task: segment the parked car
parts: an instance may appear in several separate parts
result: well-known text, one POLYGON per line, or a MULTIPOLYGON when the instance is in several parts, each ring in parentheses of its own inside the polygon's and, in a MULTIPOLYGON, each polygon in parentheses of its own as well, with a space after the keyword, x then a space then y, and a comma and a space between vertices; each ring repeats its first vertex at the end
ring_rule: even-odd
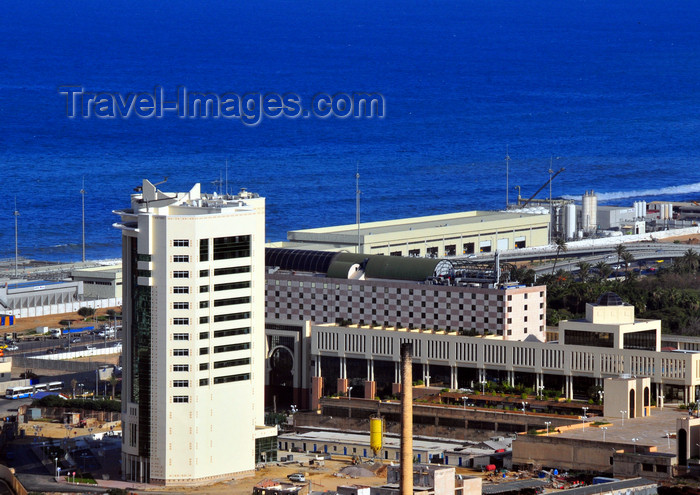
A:
POLYGON ((15 351, 19 350, 19 347, 17 345, 11 344, 13 345, 8 345, 5 349, 5 350, 10 351, 15 351))
POLYGON ((295 473, 288 475, 288 479, 291 481, 298 482, 305 482, 305 475, 302 473, 295 473))

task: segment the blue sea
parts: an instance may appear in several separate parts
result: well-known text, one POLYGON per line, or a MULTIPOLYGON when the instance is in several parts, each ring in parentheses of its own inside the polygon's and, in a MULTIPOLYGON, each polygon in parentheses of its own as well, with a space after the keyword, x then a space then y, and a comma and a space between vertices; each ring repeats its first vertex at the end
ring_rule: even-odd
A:
POLYGON ((247 188, 267 197, 267 240, 283 240, 288 230, 355 222, 355 172, 359 168, 363 221, 477 209, 503 208, 506 200, 505 154, 510 154, 510 201, 516 197, 515 185, 528 197, 549 178, 548 168, 567 168, 553 183, 553 195, 579 195, 592 188, 610 203, 631 204, 633 199, 700 199, 700 171, 697 161, 700 127, 700 3, 681 0, 668 5, 661 2, 456 0, 354 1, 349 2, 264 0, 256 3, 226 1, 194 2, 178 0, 169 2, 45 1, 4 3, 0 21, 0 168, 3 192, 0 207, 0 259, 14 256, 14 201, 17 197, 20 256, 68 262, 81 257, 81 188, 84 179, 88 259, 120 256, 120 237, 112 210, 129 205, 129 196, 144 177, 156 182, 169 177, 163 191, 185 191, 197 182, 212 193, 228 162, 229 189, 247 188), (231 119, 138 119, 66 118, 66 99, 57 88, 76 84, 87 91, 121 93, 148 91, 159 85, 172 95, 178 87, 218 93, 295 92, 306 100, 318 93, 379 92, 386 101, 383 119, 265 119, 255 127, 231 119))

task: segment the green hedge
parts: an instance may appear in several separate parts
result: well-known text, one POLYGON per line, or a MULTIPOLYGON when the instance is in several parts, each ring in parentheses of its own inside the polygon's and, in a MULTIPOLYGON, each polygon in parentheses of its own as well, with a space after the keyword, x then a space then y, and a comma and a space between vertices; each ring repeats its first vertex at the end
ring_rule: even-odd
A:
POLYGON ((44 398, 32 401, 31 407, 59 407, 75 409, 116 412, 121 412, 121 401, 113 400, 100 399, 96 400, 88 399, 63 399, 57 396, 46 396, 44 398))

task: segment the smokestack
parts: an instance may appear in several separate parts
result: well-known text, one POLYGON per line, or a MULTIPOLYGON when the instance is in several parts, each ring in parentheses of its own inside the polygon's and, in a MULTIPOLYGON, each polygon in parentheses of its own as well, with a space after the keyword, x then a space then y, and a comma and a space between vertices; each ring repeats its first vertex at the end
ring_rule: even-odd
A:
POLYGON ((400 348, 401 362, 401 438, 400 442, 401 456, 400 495, 413 495, 413 470, 412 417, 412 351, 413 347, 411 343, 403 343, 400 348))

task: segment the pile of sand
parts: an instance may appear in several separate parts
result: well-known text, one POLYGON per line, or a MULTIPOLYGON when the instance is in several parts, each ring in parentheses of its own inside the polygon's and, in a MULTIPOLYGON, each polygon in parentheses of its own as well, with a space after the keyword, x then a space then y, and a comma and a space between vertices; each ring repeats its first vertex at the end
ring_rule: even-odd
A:
POLYGON ((340 473, 351 478, 361 478, 374 477, 376 473, 366 468, 358 466, 349 466, 342 469, 340 473))

